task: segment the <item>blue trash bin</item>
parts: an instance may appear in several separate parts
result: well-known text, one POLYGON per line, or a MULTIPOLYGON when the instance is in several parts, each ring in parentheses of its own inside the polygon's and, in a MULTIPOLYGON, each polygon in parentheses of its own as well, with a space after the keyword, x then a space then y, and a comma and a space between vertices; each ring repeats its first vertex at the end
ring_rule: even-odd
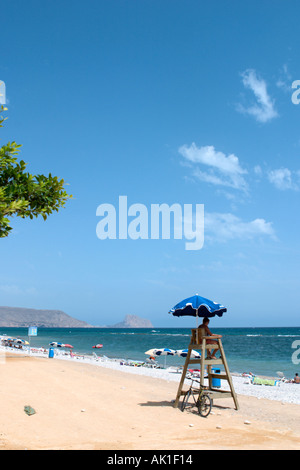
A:
MULTIPOLYGON (((219 378, 212 378, 212 387, 216 388, 220 388, 221 386, 221 379, 219 378)), ((220 369, 212 368, 212 373, 215 374, 220 374, 220 369)))
POLYGON ((53 348, 49 348, 49 358, 53 358, 54 356, 54 349, 53 348))

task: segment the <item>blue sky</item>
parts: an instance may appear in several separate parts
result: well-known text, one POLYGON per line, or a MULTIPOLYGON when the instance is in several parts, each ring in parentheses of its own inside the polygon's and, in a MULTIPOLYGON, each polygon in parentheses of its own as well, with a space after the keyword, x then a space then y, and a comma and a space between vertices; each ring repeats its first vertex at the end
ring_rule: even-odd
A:
POLYGON ((300 78, 298 46, 300 6, 298 2, 268 1, 205 1, 107 0, 67 1, 11 0, 1 4, 1 29, 0 78, 6 85, 8 120, 0 135, 2 145, 12 139, 23 145, 21 155, 32 173, 50 173, 64 178, 73 197, 62 211, 46 220, 12 220, 13 233, 1 242, 0 305, 58 309, 94 325, 108 325, 121 321, 127 313, 149 318, 155 326, 194 326, 192 318, 172 318, 167 312, 177 302, 196 293, 226 305, 228 312, 212 322, 212 326, 299 326, 298 292, 300 288, 299 275, 300 106, 292 103, 292 82, 300 78), (150 210, 151 204, 205 204, 205 239, 203 249, 196 251, 185 251, 185 240, 108 240, 101 240, 96 237, 97 207, 106 202, 117 208, 120 195, 127 195, 129 205, 140 202, 150 210))

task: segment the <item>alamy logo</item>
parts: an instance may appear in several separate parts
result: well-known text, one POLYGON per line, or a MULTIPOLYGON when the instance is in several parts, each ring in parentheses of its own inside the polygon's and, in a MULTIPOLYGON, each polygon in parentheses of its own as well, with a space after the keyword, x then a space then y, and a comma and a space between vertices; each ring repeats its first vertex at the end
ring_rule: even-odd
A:
POLYGON ((0 80, 0 105, 5 105, 6 103, 6 89, 4 81, 0 80))
POLYGON ((293 80, 292 87, 293 89, 297 89, 293 92, 291 99, 293 104, 298 105, 300 102, 300 96, 299 98, 300 92, 300 80, 295 80, 294 82, 293 80))
POLYGON ((97 207, 96 215, 101 218, 96 227, 96 235, 100 240, 111 239, 130 239, 134 240, 141 239, 183 239, 187 240, 185 244, 185 250, 199 250, 203 247, 204 241, 204 204, 197 204, 193 213, 193 204, 184 204, 183 207, 179 204, 175 203, 170 206, 166 203, 160 204, 151 204, 150 213, 144 204, 135 203, 128 207, 127 196, 119 196, 119 205, 118 210, 111 204, 102 204, 97 207))
POLYGON ((295 340, 292 344, 291 348, 296 349, 296 350, 292 355, 292 360, 293 364, 298 365, 300 364, 300 357, 299 359, 300 353, 300 340, 295 340))

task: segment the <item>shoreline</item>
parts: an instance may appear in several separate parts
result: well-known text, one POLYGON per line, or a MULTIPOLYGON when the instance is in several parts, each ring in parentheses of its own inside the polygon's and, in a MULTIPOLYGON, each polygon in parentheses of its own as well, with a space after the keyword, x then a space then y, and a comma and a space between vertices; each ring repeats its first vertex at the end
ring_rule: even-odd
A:
MULTIPOLYGON (((186 348, 191 332, 189 328, 179 328, 175 327, 162 330, 138 329, 105 329, 103 334, 98 328, 95 334, 93 329, 80 329, 58 328, 54 329, 40 328, 37 337, 29 339, 25 328, 12 329, 8 328, 2 331, 4 341, 6 336, 14 338, 22 338, 30 342, 31 347, 40 348, 49 348, 49 344, 54 340, 63 343, 71 343, 79 354, 89 355, 93 352, 92 345, 99 343, 103 344, 103 349, 95 352, 104 354, 110 358, 139 361, 146 361, 145 351, 152 348, 167 347, 176 350, 186 348)), ((297 366, 292 358, 295 358, 293 342, 300 338, 300 327, 282 328, 269 327, 261 328, 236 328, 224 328, 228 332, 224 334, 224 347, 231 372, 243 373, 252 371, 255 375, 273 377, 277 376, 280 370, 287 379, 293 379, 297 370, 297 366)), ((184 365, 184 359, 175 355, 167 358, 161 357, 157 360, 164 366, 166 358, 167 365, 180 366, 184 365)), ((216 326, 215 332, 224 331, 216 326)))

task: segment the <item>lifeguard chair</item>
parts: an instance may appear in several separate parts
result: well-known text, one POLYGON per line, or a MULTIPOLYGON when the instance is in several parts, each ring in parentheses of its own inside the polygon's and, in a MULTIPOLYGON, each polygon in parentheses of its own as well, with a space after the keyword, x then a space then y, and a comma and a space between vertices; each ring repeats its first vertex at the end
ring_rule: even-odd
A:
POLYGON ((174 407, 178 407, 179 401, 181 396, 186 394, 186 392, 182 390, 189 364, 199 364, 200 360, 200 387, 204 387, 204 379, 205 367, 207 366, 208 387, 206 391, 212 399, 219 398, 232 397, 237 411, 239 407, 237 396, 235 392, 231 376, 226 359, 221 339, 219 338, 213 338, 218 343, 214 344, 207 344, 207 340, 212 338, 205 335, 205 330, 201 328, 191 329, 191 340, 188 347, 188 351, 185 362, 174 405, 174 407), (230 391, 220 389, 213 386, 213 379, 216 378, 226 380, 229 385, 230 391), (206 351, 212 349, 218 349, 220 352, 220 358, 212 359, 206 356, 206 351), (212 371, 214 365, 223 365, 226 373, 219 374, 212 371), (193 349, 196 350, 201 351, 201 355, 200 359, 192 359, 191 354, 193 349))

